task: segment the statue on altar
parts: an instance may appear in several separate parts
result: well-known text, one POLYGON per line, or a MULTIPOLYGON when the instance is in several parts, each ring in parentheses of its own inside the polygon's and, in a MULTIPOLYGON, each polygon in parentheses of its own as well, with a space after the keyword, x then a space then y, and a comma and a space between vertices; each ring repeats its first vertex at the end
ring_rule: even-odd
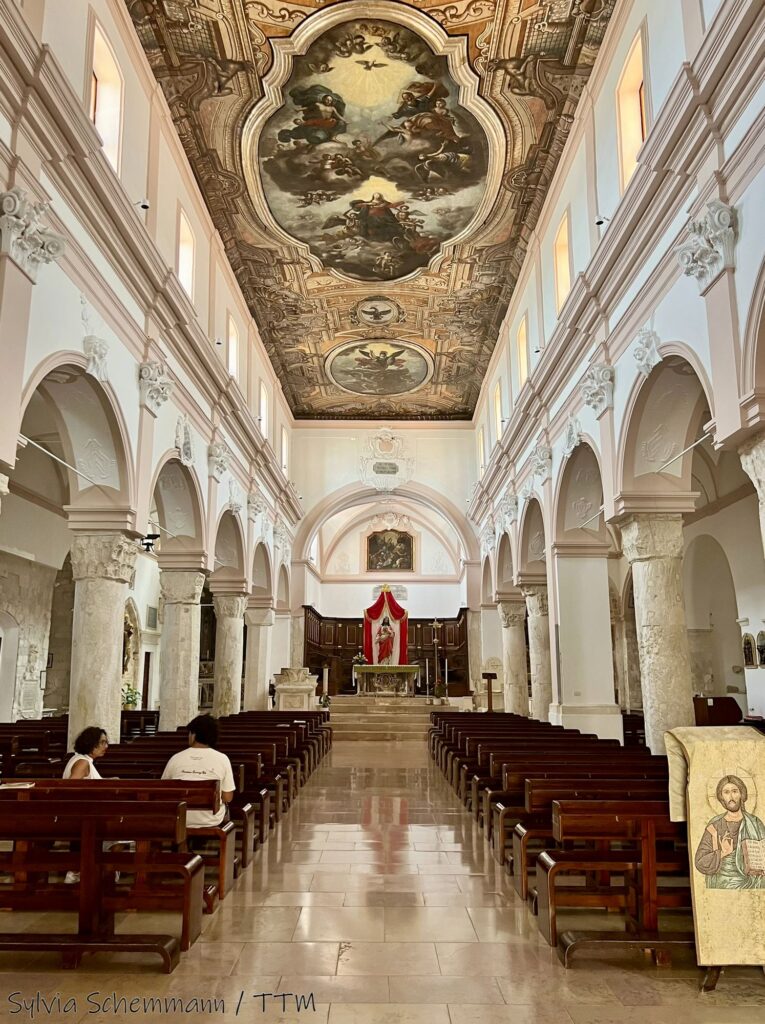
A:
POLYGON ((376 660, 378 664, 390 664, 392 658, 395 635, 390 623, 389 617, 386 615, 376 633, 377 656, 376 660))

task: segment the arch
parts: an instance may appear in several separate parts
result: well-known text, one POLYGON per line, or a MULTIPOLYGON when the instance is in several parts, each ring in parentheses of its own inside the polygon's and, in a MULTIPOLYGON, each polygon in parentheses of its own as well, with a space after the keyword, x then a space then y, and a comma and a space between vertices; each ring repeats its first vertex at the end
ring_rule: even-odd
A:
POLYGON ((221 582, 225 581, 244 582, 247 576, 245 564, 245 540, 241 523, 238 517, 227 509, 220 514, 216 530, 214 554, 215 566, 210 578, 211 582, 221 582))
POLYGON ((765 389, 765 257, 760 265, 748 312, 743 337, 741 375, 741 395, 745 398, 760 389, 765 389))
POLYGON ((195 564, 204 565, 206 556, 205 549, 206 525, 203 499, 198 479, 193 469, 183 465, 173 450, 163 456, 156 469, 152 491, 152 507, 150 517, 150 526, 158 526, 161 536, 155 547, 163 561, 170 557, 174 560, 190 560, 195 564))
POLYGON ((483 561, 482 570, 481 593, 481 604, 493 604, 495 600, 495 590, 493 582, 493 572, 491 559, 489 555, 486 555, 483 561))
POLYGON ((271 600, 274 598, 272 568, 270 555, 267 546, 260 541, 255 547, 252 563, 252 592, 255 597, 271 600))
POLYGON ((0 610, 0 722, 10 722, 12 718, 15 696, 19 638, 19 625, 16 619, 6 610, 0 610))
POLYGON ((280 611, 288 611, 290 608, 290 583, 289 574, 286 565, 282 564, 279 569, 277 579, 276 602, 276 609, 280 611))
POLYGON ((546 580, 546 533, 543 513, 541 504, 536 497, 531 497, 525 505, 520 526, 518 553, 518 574, 528 577, 537 577, 542 581, 546 580))
MULTIPOLYGON (((295 561, 306 561, 314 538, 323 523, 337 513, 349 508, 379 500, 379 492, 373 488, 351 483, 333 492, 316 505, 302 520, 294 541, 295 561)), ((441 493, 423 484, 411 482, 395 490, 396 496, 403 500, 409 500, 439 513, 447 520, 457 533, 468 561, 477 562, 480 558, 480 550, 474 530, 462 511, 441 493)))
POLYGON ((598 516, 598 510, 603 506, 603 490, 600 463, 594 447, 586 442, 581 442, 564 462, 558 479, 553 518, 555 543, 596 545, 600 547, 608 546, 609 540, 602 511, 598 516))
MULTIPOLYGON (((68 491, 68 503, 75 511, 96 507, 103 510, 104 505, 125 510, 129 525, 134 525, 135 473, 130 439, 115 391, 109 383, 102 383, 86 372, 87 360, 81 352, 61 352, 44 360, 30 375, 22 396, 20 432, 38 443, 89 477, 92 483, 70 470, 62 470, 68 491)), ((23 460, 27 450, 21 452, 17 463, 23 460)))
POLYGON ((692 450, 666 466, 668 461, 682 452, 698 438, 702 425, 714 417, 708 383, 699 370, 696 358, 681 345, 666 345, 661 347, 664 357, 647 378, 637 381, 632 391, 622 427, 617 464, 616 490, 627 502, 630 496, 650 495, 663 503, 662 507, 692 510, 691 485, 692 450))
POLYGON ((709 534, 699 534, 688 544, 683 561, 683 576, 686 617, 691 653, 694 692, 709 696, 726 694, 729 686, 735 691, 744 689, 744 679, 733 672, 733 667, 742 665, 742 641, 734 582, 727 556, 718 541, 709 534))
POLYGON ((520 593, 514 582, 514 562, 511 539, 507 532, 502 532, 497 549, 496 564, 496 588, 497 596, 502 600, 510 597, 521 598, 520 593))

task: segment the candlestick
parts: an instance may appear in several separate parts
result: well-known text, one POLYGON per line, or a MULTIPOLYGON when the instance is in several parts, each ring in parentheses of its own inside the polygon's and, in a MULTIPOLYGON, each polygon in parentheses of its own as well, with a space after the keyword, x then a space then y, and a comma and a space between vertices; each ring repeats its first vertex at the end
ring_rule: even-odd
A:
POLYGON ((328 681, 329 669, 326 665, 323 667, 322 678, 322 691, 324 695, 328 695, 328 681))

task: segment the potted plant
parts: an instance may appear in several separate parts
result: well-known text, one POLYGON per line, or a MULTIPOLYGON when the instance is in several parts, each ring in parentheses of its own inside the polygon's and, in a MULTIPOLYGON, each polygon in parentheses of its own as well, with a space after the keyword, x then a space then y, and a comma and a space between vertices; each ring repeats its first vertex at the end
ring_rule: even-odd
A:
POLYGON ((137 708, 141 697, 141 695, 139 691, 128 684, 125 684, 122 688, 122 706, 123 710, 133 710, 137 708))
POLYGON ((439 678, 435 684, 434 691, 435 698, 443 704, 447 704, 448 700, 446 692, 446 687, 443 681, 439 678))
POLYGON ((320 696, 319 701, 319 706, 324 709, 329 709, 331 704, 331 698, 329 694, 325 693, 320 696))

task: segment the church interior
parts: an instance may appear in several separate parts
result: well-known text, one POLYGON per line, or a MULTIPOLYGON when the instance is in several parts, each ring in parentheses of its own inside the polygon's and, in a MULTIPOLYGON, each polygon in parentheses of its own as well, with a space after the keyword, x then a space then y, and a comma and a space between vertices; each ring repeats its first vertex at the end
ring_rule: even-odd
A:
POLYGON ((56 1021, 234 1019, 331 1024, 658 1024, 762 1021, 765 985, 765 6, 750 0, 144 0, 0 0, 0 802, 12 802, 0 825, 0 1018, 56 1021), (206 767, 173 777, 168 761, 192 751, 206 767), (229 774, 209 766, 220 750, 229 774))

